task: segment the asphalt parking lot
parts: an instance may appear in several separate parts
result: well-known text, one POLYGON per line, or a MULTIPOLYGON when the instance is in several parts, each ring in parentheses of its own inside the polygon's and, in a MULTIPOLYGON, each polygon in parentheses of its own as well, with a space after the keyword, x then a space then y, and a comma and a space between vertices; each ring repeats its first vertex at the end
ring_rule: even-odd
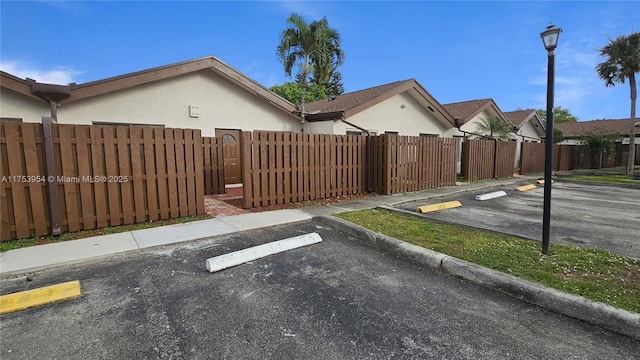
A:
POLYGON ((640 344, 630 338, 554 313, 459 279, 419 266, 393 254, 374 249, 322 223, 309 221, 140 251, 30 274, 31 281, 21 278, 0 280, 2 294, 73 280, 81 280, 83 296, 74 300, 4 315, 0 319, 1 359, 302 359, 603 359, 635 359, 640 349, 640 344), (316 231, 324 239, 321 243, 271 256, 215 273, 204 270, 207 258, 256 245, 316 231))
MULTIPOLYGON (((602 249, 623 255, 640 258, 640 189, 624 187, 595 185, 557 181, 553 183, 551 199, 551 215, 550 242, 575 246, 602 249)), ((463 206, 436 212, 420 214, 426 218, 507 233, 537 240, 542 239, 542 226, 544 193, 542 184, 535 189, 523 192, 514 190, 518 186, 498 187, 478 192, 470 192, 442 198, 401 204, 395 207, 416 213, 416 207, 440 202, 458 200, 463 206), (505 191, 507 196, 481 201, 475 199, 476 195, 489 193, 495 191, 505 191)))

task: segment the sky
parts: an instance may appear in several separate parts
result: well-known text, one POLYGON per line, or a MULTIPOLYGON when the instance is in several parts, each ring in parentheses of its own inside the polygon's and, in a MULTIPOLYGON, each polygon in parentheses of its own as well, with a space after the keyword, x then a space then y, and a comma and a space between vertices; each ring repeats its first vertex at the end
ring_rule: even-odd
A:
POLYGON ((630 118, 630 90, 628 82, 607 88, 595 72, 595 66, 605 60, 598 52, 610 39, 640 31, 640 3, 635 1, 300 1, 20 1, 0 0, 0 69, 20 78, 31 78, 43 83, 65 84, 74 82, 79 84, 203 57, 213 55, 266 87, 290 81, 275 54, 280 35, 290 14, 296 12, 309 22, 326 17, 330 25, 340 33, 346 60, 340 69, 346 93, 396 81, 414 78, 441 104, 492 98, 503 112, 525 109, 546 109, 547 79, 547 56, 540 35, 551 22, 562 29, 555 58, 555 105, 567 109, 581 121, 630 118))

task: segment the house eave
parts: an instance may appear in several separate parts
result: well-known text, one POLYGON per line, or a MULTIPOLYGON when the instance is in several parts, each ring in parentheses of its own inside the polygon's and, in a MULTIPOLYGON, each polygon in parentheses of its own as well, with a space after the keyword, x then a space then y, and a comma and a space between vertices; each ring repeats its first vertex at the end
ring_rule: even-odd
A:
POLYGON ((236 85, 292 116, 296 109, 294 104, 272 92, 254 80, 249 78, 214 56, 207 56, 201 58, 167 65, 82 84, 71 84, 71 95, 60 103, 67 104, 84 99, 147 84, 166 79, 209 69, 236 85))
POLYGON ((335 111, 333 112, 328 112, 313 114, 307 114, 305 117, 306 120, 310 122, 328 121, 333 120, 340 120, 345 118, 346 116, 344 111, 335 111))

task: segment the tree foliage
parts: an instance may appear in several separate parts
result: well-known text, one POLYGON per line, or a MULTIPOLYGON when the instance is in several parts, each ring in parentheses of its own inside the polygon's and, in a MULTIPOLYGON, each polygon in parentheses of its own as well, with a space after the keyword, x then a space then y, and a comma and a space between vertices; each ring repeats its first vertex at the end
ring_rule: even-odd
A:
POLYGON ((291 77, 293 69, 297 67, 298 71, 295 76, 301 90, 299 106, 300 110, 301 124, 304 124, 304 107, 306 100, 306 93, 309 78, 311 74, 316 84, 320 85, 329 84, 336 71, 338 66, 342 65, 345 57, 340 45, 341 39, 338 31, 330 27, 326 18, 308 23, 298 14, 292 13, 286 22, 287 26, 280 36, 280 42, 277 48, 277 57, 282 64, 286 75, 291 77))
MULTIPOLYGON (((627 79, 629 80, 631 100, 630 129, 629 133, 630 145, 630 149, 635 149, 635 134, 636 112, 637 88, 635 74, 640 72, 640 31, 626 36, 620 36, 615 39, 609 38, 609 43, 599 50, 601 56, 607 58, 604 62, 597 64, 596 69, 598 75, 605 83, 605 87, 611 87, 617 84, 624 84, 627 79)), ((629 154, 627 168, 627 175, 633 179, 633 174, 635 158, 635 152, 630 150, 629 154)))
MULTIPOLYGON (((578 118, 572 115, 569 110, 558 106, 553 109, 553 120, 554 124, 557 123, 578 122, 578 118)), ((546 110, 538 109, 537 112, 543 121, 546 121, 546 110)))
POLYGON ((605 129, 601 128, 597 128, 583 134, 579 139, 582 144, 587 146, 592 160, 592 167, 602 167, 602 161, 604 156, 613 154, 615 149, 614 145, 616 141, 620 139, 620 134, 612 133, 609 132, 605 129))
POLYGON ((564 136, 562 131, 556 128, 554 128, 553 131, 553 143, 556 144, 561 142, 564 141, 564 136))
POLYGON ((472 135, 472 138, 477 139, 490 139, 504 141, 509 141, 514 139, 514 130, 511 124, 499 117, 492 116, 485 119, 480 117, 480 121, 476 124, 476 129, 477 133, 472 135))
POLYGON ((325 89, 327 97, 340 95, 340 94, 344 93, 344 87, 342 83, 342 77, 341 73, 337 70, 337 66, 333 65, 329 75, 328 80, 324 81, 314 75, 313 74, 310 83, 319 85, 325 89))
MULTIPOLYGON (((302 91, 299 83, 291 82, 285 82, 284 84, 272 86, 270 90, 295 104, 299 105, 301 101, 302 91)), ((305 93, 305 101, 306 103, 327 98, 332 95, 327 93, 327 89, 323 86, 311 82, 307 86, 305 93)))

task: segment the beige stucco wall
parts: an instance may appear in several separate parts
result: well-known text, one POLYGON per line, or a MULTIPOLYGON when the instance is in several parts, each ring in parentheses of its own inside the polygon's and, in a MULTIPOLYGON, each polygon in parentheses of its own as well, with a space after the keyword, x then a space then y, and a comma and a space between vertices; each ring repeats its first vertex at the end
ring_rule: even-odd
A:
POLYGON ((288 114, 209 70, 198 72, 115 92, 81 100, 61 106, 58 111, 58 123, 92 124, 94 122, 110 122, 158 125, 175 128, 191 128, 202 129, 202 136, 214 136, 216 128, 251 130, 299 131, 299 121, 292 115, 288 114), (190 105, 198 106, 200 117, 190 117, 190 105))
POLYGON ((524 139, 534 142, 541 142, 541 137, 544 137, 542 129, 541 130, 537 130, 532 122, 533 120, 527 122, 521 127, 517 133, 521 140, 523 136, 527 137, 524 139))
POLYGON ((334 134, 334 123, 337 121, 330 120, 326 121, 305 122, 305 132, 311 133, 322 134, 334 134))
MULTIPOLYGON (((491 117, 499 116, 498 115, 485 109, 478 114, 469 121, 468 121, 459 129, 462 131, 457 132, 456 135, 463 135, 463 132, 476 133, 478 132, 477 128, 477 124, 482 120, 479 119, 487 119, 491 117)), ((471 136, 471 134, 468 135, 471 136)))
MULTIPOLYGON (((381 135, 387 131, 398 132, 398 135, 417 136, 421 133, 436 134, 442 137, 449 137, 453 131, 452 125, 446 126, 438 121, 435 117, 412 97, 406 93, 402 93, 388 99, 350 117, 346 120, 351 123, 381 135), (400 107, 404 104, 404 108, 400 107)), ((336 121, 333 126, 333 134, 346 134, 347 130, 357 130, 353 127, 340 121, 336 121)))
POLYGON ((0 117, 5 118, 13 118, 22 119, 23 122, 35 122, 40 123, 43 116, 51 116, 50 105, 43 100, 40 101, 5 88, 0 89, 0 117))

